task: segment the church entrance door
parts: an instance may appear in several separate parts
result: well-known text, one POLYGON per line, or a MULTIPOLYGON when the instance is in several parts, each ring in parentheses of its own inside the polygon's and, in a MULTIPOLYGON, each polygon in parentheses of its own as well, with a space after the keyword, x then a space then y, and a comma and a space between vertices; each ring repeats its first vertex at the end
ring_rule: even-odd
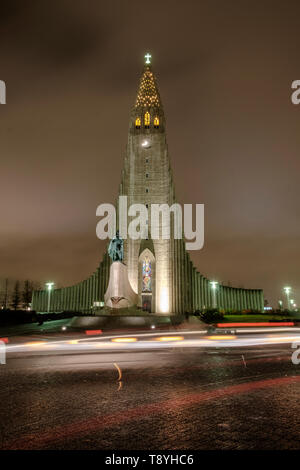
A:
POLYGON ((142 307, 143 311, 148 311, 146 312, 151 313, 151 307, 152 295, 151 294, 145 295, 143 293, 142 298, 142 307))

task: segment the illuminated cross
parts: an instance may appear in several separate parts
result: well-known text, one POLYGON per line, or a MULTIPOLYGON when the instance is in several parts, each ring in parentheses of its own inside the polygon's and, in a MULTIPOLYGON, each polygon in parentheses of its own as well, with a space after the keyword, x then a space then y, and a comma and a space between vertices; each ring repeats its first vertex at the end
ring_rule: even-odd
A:
POLYGON ((144 56, 146 60, 145 61, 146 64, 150 64, 151 62, 150 58, 151 60, 151 54, 148 53, 144 56))

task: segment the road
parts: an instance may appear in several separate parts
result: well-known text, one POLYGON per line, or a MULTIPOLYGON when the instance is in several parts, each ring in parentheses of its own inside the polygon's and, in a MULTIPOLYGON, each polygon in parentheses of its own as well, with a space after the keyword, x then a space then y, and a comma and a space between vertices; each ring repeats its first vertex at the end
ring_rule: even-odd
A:
POLYGON ((300 365, 294 365, 291 360, 291 342, 300 338, 300 330, 288 329, 281 332, 239 333, 231 335, 208 336, 205 331, 180 331, 132 333, 91 336, 75 333, 49 332, 23 337, 10 338, 7 348, 6 365, 0 365, 0 448, 5 449, 122 449, 130 450, 176 449, 300 449, 300 365))

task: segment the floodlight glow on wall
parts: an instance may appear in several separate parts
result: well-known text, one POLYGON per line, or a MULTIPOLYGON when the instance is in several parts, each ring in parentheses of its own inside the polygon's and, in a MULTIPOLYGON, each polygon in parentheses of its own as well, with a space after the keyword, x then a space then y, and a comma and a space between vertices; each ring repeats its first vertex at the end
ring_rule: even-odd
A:
POLYGON ((217 308, 217 304, 216 291, 218 283, 217 281, 210 281, 210 283, 212 290, 212 308, 217 308))
POLYGON ((284 286, 285 295, 286 293, 287 309, 291 308, 290 307, 290 301, 289 296, 291 291, 291 287, 287 286, 285 288, 284 286))
POLYGON ((161 290, 160 301, 160 309, 162 313, 168 313, 169 309, 169 302, 168 293, 168 289, 167 287, 163 287, 161 290))
POLYGON ((54 282, 50 282, 46 283, 46 284, 48 291, 48 305, 47 310, 49 314, 50 311, 50 303, 51 295, 51 291, 54 285, 54 282))

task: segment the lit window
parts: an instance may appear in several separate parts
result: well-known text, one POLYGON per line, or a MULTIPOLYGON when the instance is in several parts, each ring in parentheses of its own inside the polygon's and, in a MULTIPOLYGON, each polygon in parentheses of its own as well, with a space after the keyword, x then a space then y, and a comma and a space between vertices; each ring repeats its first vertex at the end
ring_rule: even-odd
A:
POLYGON ((150 258, 146 257, 143 262, 142 267, 142 292, 152 292, 152 284, 151 280, 152 276, 152 270, 150 258))
POLYGON ((141 120, 138 116, 138 118, 136 118, 135 123, 135 127, 138 129, 140 129, 141 125, 141 120))
POLYGON ((146 112, 144 116, 144 122, 145 128, 149 128, 150 124, 150 113, 148 112, 146 112))
POLYGON ((154 128, 159 128, 159 118, 156 116, 154 119, 154 128))

